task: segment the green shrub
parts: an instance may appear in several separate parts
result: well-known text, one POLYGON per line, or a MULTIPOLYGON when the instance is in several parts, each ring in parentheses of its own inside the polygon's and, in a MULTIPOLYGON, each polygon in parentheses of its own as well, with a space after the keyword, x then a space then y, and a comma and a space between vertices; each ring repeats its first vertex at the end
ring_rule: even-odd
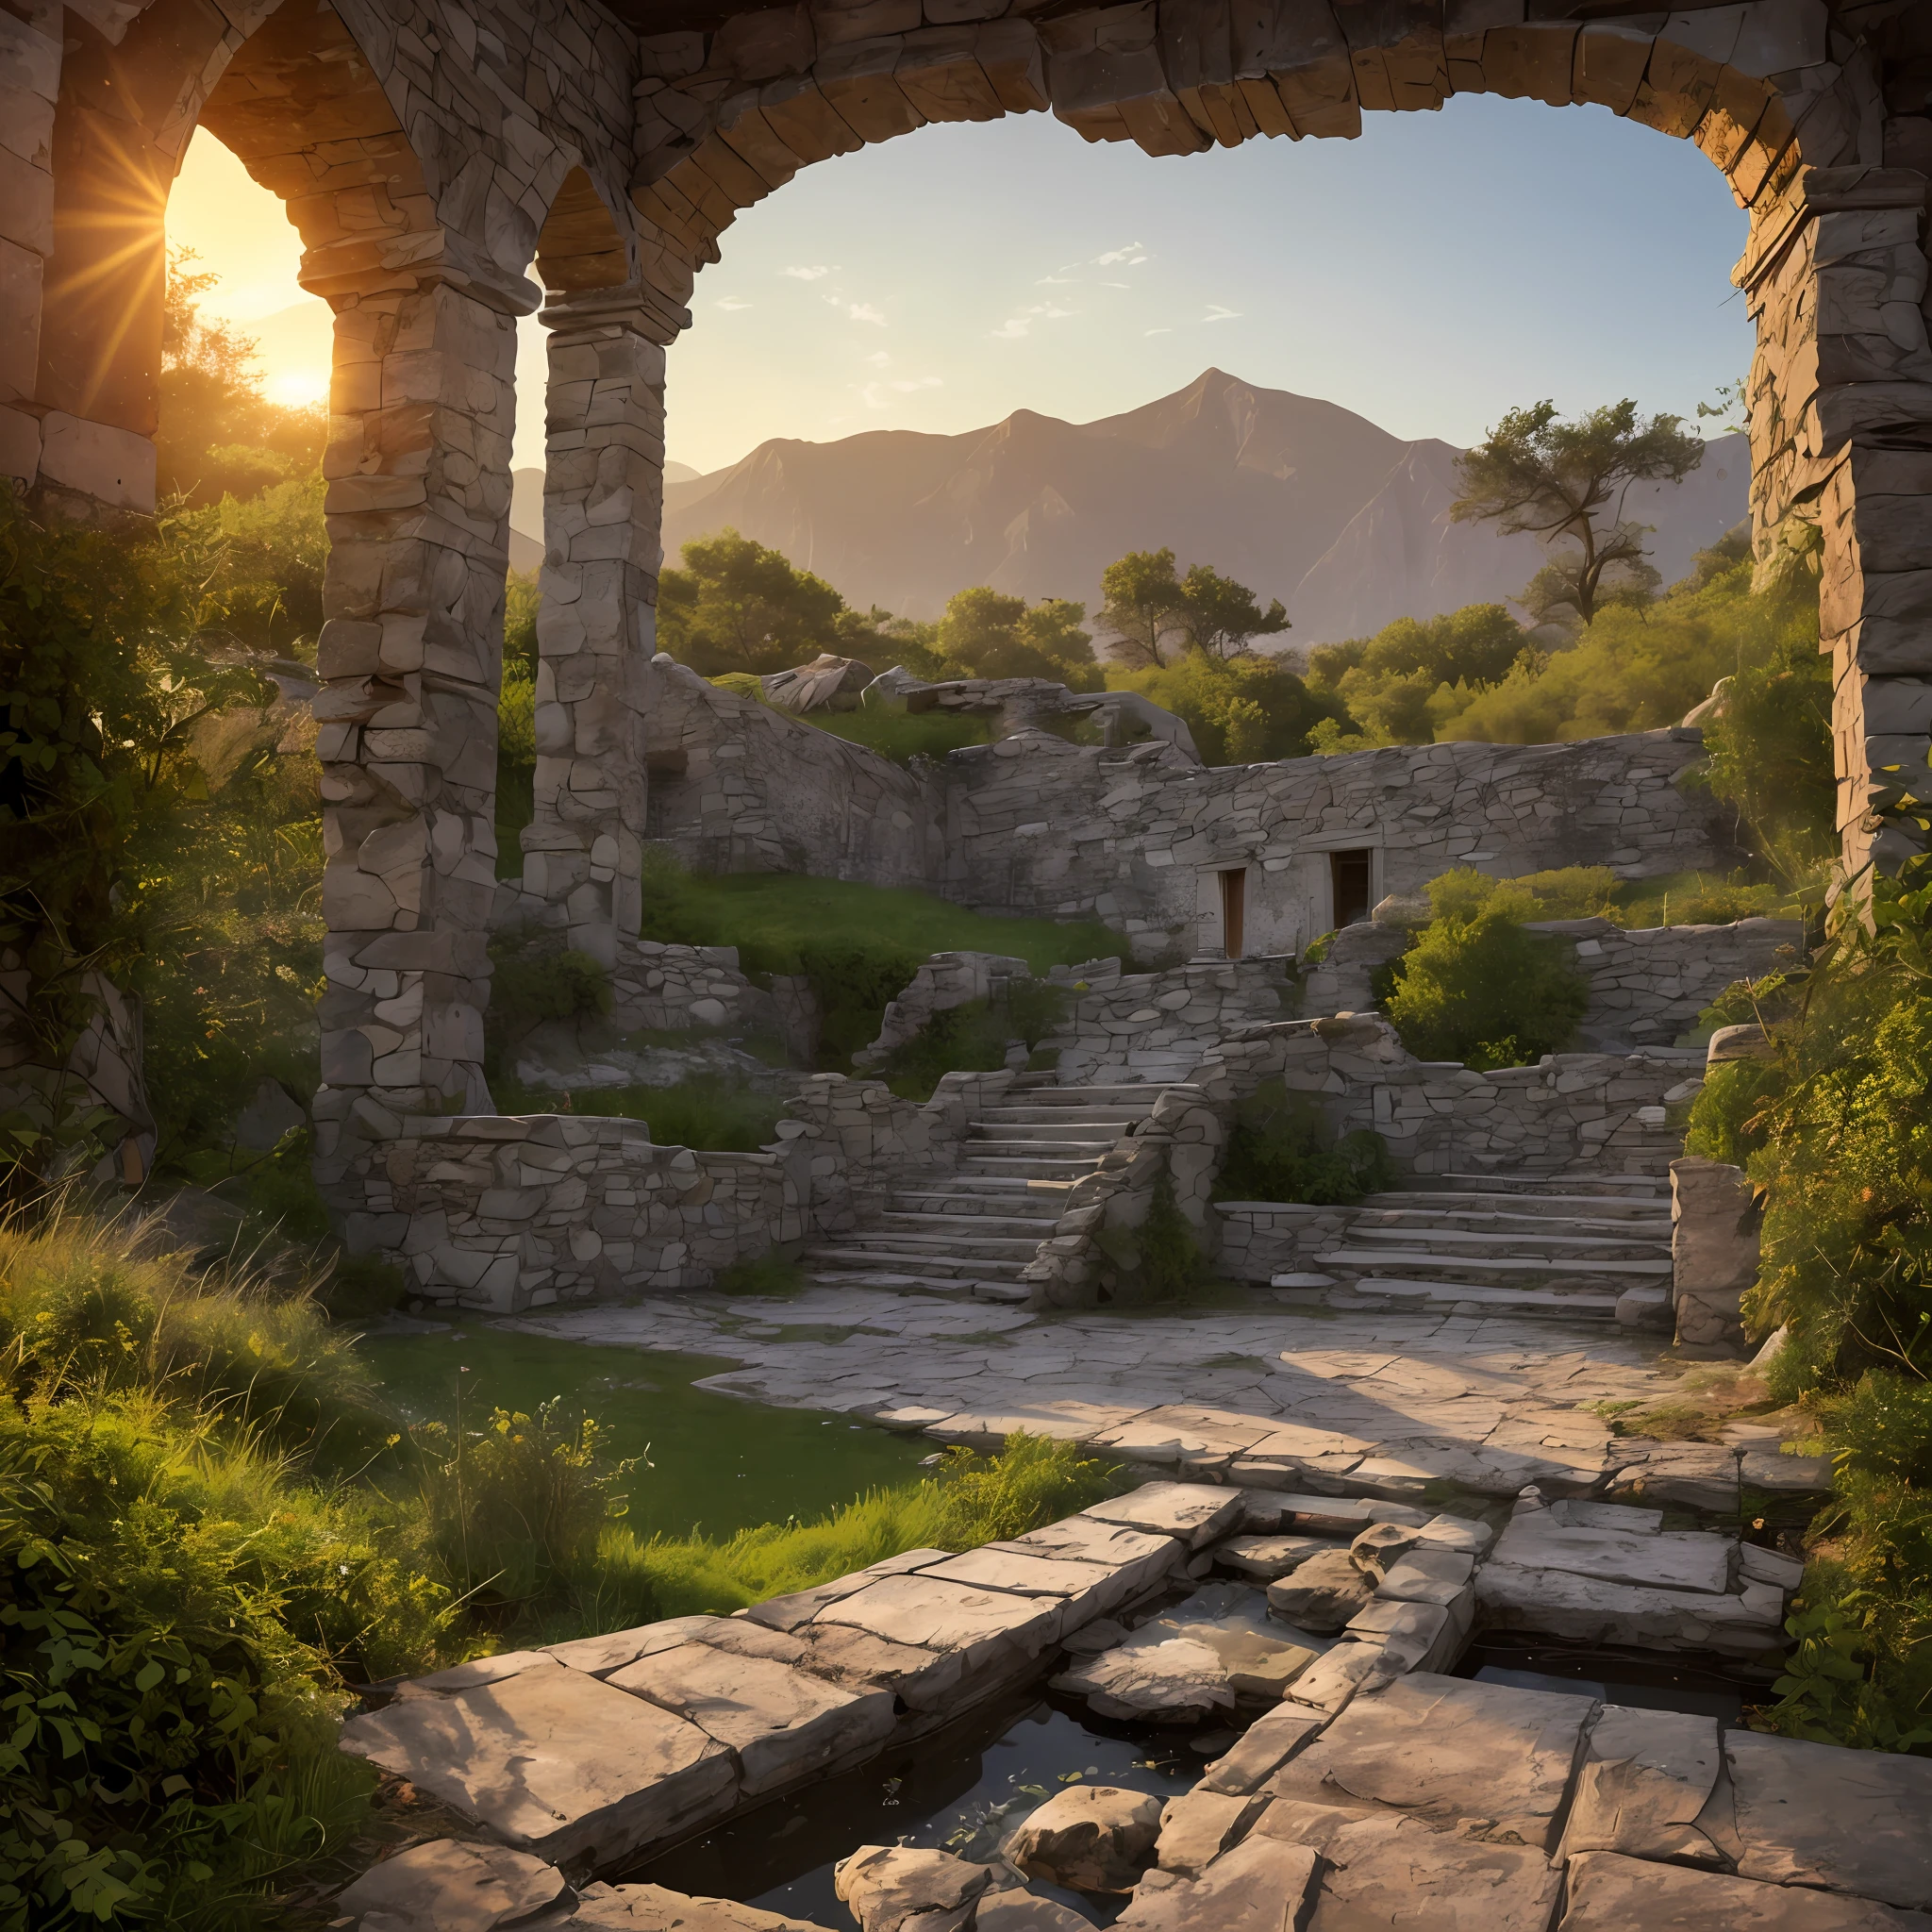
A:
POLYGON ((601 1017, 611 1010, 613 999, 608 974, 600 963, 584 953, 560 949, 528 927, 494 938, 489 945, 492 967, 490 1003, 485 1015, 485 1065, 492 1081, 505 1070, 516 1045, 539 1024, 601 1017))
POLYGON ((497 1083, 495 1097, 509 1112, 557 1112, 587 1117, 633 1119, 646 1124, 653 1143, 708 1151, 755 1152, 770 1144, 785 1110, 781 1101, 767 1091, 726 1077, 694 1077, 659 1087, 640 1085, 574 1089, 567 1091, 524 1089, 507 1081, 497 1083))
POLYGON ((992 720, 937 711, 913 713, 878 709, 863 709, 851 712, 816 711, 805 715, 804 722, 841 739, 867 747, 904 766, 917 756, 941 760, 953 750, 992 741, 992 720))
POLYGON ((949 1072, 995 1071, 1005 1066, 1008 1043, 1020 1039, 1031 1052, 1063 1022, 1068 1003, 1068 990, 1035 980, 1012 983, 1004 1001, 973 1000, 935 1013, 913 1037, 895 1047, 878 1070, 895 1094, 919 1101, 929 1099, 941 1077, 949 1072))
POLYGON ((1422 1060, 1459 1061, 1478 1070, 1527 1063, 1566 1049, 1588 1005, 1588 982, 1574 962, 1574 948, 1555 936, 1527 932, 1522 924, 1528 895, 1496 891, 1476 899, 1473 874, 1451 874, 1430 884, 1434 918, 1402 959, 1384 1008, 1408 1050, 1422 1060))
POLYGON ((480 1431, 427 1424, 416 1432, 432 1537, 464 1595, 486 1605, 520 1605, 551 1595, 593 1567, 602 1528, 625 1514, 625 1499, 619 1487, 635 1464, 608 1461, 597 1449, 598 1423, 552 1400, 527 1413, 494 1408, 480 1431))
POLYGON ((1768 1106, 1782 1091, 1785 1076, 1781 1068, 1759 1058, 1723 1061, 1707 1069, 1703 1085, 1691 1106, 1685 1153, 1742 1167, 1764 1146, 1766 1135, 1765 1118, 1768 1106))
POLYGON ((1108 1464, 1082 1457, 1075 1443, 1017 1431, 1007 1437, 998 1455, 988 1457, 959 1446, 949 1450, 940 1469, 936 1546, 962 1551, 991 1541, 1013 1540, 1108 1495, 1114 1472, 1108 1464))
POLYGON ((1171 1179, 1164 1174, 1158 1178, 1146 1214, 1139 1226, 1102 1228, 1095 1238, 1119 1273, 1121 1298, 1129 1301, 1172 1301, 1185 1298, 1207 1280, 1208 1268, 1195 1230, 1178 1207, 1171 1179))
POLYGON ((1218 1199, 1353 1206, 1367 1194, 1393 1186, 1398 1174, 1382 1136, 1370 1129, 1357 1129, 1337 1139, 1310 1095, 1290 1092, 1280 1079, 1263 1083, 1254 1094, 1237 1103, 1227 1153, 1215 1191, 1218 1199))

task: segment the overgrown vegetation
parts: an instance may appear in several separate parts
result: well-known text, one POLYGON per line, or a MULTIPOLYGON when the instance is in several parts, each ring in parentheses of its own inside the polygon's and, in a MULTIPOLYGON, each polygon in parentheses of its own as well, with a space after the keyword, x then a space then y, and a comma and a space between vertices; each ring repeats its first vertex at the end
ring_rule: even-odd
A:
POLYGON ((603 1455, 596 1422, 558 1401, 408 1430, 392 1419, 351 1335, 328 1323, 304 1285, 242 1272, 202 1275, 138 1226, 64 1216, 0 1229, 0 1924, 56 1932, 82 1926, 224 1928, 259 1922, 277 1885, 356 1831, 374 1779, 333 1748, 345 1684, 692 1609, 722 1613, 916 1546, 959 1548, 1022 1532, 1103 1494, 1108 1474, 1067 1445, 1016 1436, 991 1458, 956 1450, 934 1477, 862 1498, 812 1524, 774 1524, 730 1539, 639 1539, 623 1521, 626 1496, 650 1472, 603 1455))
POLYGON ((922 962, 934 951, 967 950, 1019 956, 1041 977, 1053 966, 1108 955, 1127 957, 1126 943, 1102 925, 994 917, 974 913, 921 891, 786 874, 691 875, 659 855, 646 870, 643 931, 646 938, 687 944, 735 944, 747 973, 799 974, 808 979, 823 1014, 819 1065, 828 1071, 850 1071, 850 1055, 877 1037, 885 1005, 908 984, 922 962))
POLYGON ((993 1071, 1005 1066, 1009 1046, 1018 1040, 1032 1055, 1065 1018, 1069 1006, 1068 991, 1036 979, 1013 981, 1001 1000, 974 1000, 935 1013, 916 1034, 893 1049, 879 1070, 895 1094, 921 1101, 930 1098, 941 1078, 949 1072, 993 1071))
POLYGON ((1560 938, 1525 930, 1526 919, 1550 916, 1530 889, 1463 868, 1430 882, 1428 893, 1432 917, 1410 949, 1397 961, 1384 1008, 1408 1050, 1420 1059, 1460 1062, 1479 1070, 1526 1064, 1567 1047, 1588 1005, 1588 981, 1575 964, 1574 948, 1560 938))
POLYGON ((1253 1094, 1237 1103, 1227 1152, 1215 1190, 1216 1199, 1353 1206, 1370 1193, 1394 1186, 1398 1173, 1382 1136, 1368 1128, 1336 1136, 1312 1095, 1290 1091, 1278 1078, 1260 1084, 1253 1094))

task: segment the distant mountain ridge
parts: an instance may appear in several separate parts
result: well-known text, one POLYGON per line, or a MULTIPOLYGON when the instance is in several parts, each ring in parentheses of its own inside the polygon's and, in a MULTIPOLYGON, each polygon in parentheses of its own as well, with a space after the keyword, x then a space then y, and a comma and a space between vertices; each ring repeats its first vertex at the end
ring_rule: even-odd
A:
MULTIPOLYGON (((1438 440, 1404 441, 1339 405, 1247 384, 1213 368, 1181 391, 1133 410, 1081 425, 1021 409, 996 425, 953 436, 878 430, 824 443, 774 438, 722 472, 666 484, 663 536, 667 561, 689 541, 730 525, 833 583, 852 605, 935 618, 954 591, 982 583, 1035 599, 1057 594, 1097 606, 1101 571, 1125 551, 1173 546, 1182 566, 1205 561, 1288 606, 1295 648, 1371 633, 1398 616, 1428 617, 1470 603, 1512 598, 1543 560, 1535 540, 1449 521, 1458 450, 1438 440)), ((1747 514, 1749 470, 1745 438, 1714 440, 1700 468, 1676 488, 1633 488, 1624 513, 1656 527, 1651 558, 1668 583, 1689 572, 1692 558, 1747 514)))

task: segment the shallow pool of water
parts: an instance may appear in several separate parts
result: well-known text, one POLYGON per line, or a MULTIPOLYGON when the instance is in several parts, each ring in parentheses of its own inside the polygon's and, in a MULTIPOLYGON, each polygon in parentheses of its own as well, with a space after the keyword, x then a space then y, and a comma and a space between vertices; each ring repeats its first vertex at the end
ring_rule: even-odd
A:
MULTIPOLYGON (((893 1749, 854 1772, 790 1794, 624 1875, 625 1882, 650 1882, 699 1896, 725 1897, 843 1932, 857 1932, 856 1922, 833 1890, 833 1867, 860 1845, 905 1843, 990 1863, 1000 1842, 1031 1810, 1071 1782, 1104 1784, 1171 1797, 1192 1788, 1204 1769, 1204 1757, 1187 1749, 1186 1733, 1149 1738, 1092 1718, 1081 1706, 1026 1690, 993 1704, 944 1729, 893 1749)), ((1098 1925, 1110 1924, 1122 1905, 1032 1881, 1033 1889, 1074 1908, 1098 1925)))
POLYGON ((1713 1716, 1728 1725, 1740 1724, 1746 1707, 1769 1701, 1774 1673, 1717 1656, 1587 1648, 1529 1633, 1491 1632, 1477 1638, 1456 1666, 1454 1674, 1482 1681, 1560 1693, 1586 1694, 1625 1707, 1713 1716))
POLYGON ((611 1455, 643 1458, 628 1481, 629 1524, 641 1533, 684 1534, 696 1526, 714 1536, 793 1516, 808 1521, 873 1488, 909 1481, 933 1444, 923 1437, 892 1433, 837 1415, 766 1407, 691 1386, 737 1365, 712 1357, 578 1343, 462 1323, 438 1332, 370 1335, 361 1345, 399 1409, 410 1422, 438 1421, 478 1427, 493 1406, 525 1411, 557 1395, 597 1417, 611 1455))

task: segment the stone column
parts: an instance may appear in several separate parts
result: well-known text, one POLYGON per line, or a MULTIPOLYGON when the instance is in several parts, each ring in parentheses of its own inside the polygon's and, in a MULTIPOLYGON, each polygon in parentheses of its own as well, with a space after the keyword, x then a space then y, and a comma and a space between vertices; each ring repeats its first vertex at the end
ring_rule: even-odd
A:
POLYGON ((22 19, 17 11, 0 8, 0 90, 8 105, 4 128, 0 128, 0 475, 31 483, 39 473, 43 441, 39 411, 28 408, 37 392, 43 275, 53 246, 54 179, 52 170, 52 140, 62 58, 62 8, 46 0, 34 0, 22 19))
POLYGON ((613 966, 621 941, 639 932, 641 841, 645 830, 644 669, 653 655, 662 490, 665 346, 676 330, 645 292, 633 286, 579 291, 552 299, 540 318, 551 328, 546 418, 545 547, 538 632, 535 817, 522 834, 525 892, 544 903, 546 921, 566 932, 570 946, 613 966))
POLYGON ((1921 842, 1916 828, 1883 816, 1902 793, 1932 793, 1925 766, 1932 719, 1932 525, 1924 512, 1932 468, 1932 353, 1927 337, 1926 176, 1913 170, 1849 167, 1806 170, 1775 206, 1759 214, 1735 278, 1747 291, 1759 338, 1751 384, 1754 520, 1761 560, 1816 521, 1822 541, 1821 646, 1834 660, 1834 732, 1841 848, 1848 879, 1874 861, 1889 870, 1921 842))
POLYGON ((326 990, 321 1008, 323 1091, 317 1095, 318 1178, 348 1212, 352 1248, 384 1245, 380 1191, 341 1187, 366 1142, 393 1138, 403 1113, 491 1111, 482 1074, 482 1010, 488 991, 487 923, 494 891, 494 791, 518 292, 445 270, 416 277, 372 269, 358 292, 337 280, 325 290, 338 308, 326 507, 331 540, 319 652, 318 755, 323 763, 326 990))
POLYGON ((1742 1298, 1755 1284, 1758 1271, 1760 1209, 1742 1168, 1699 1157, 1686 1157, 1671 1162, 1673 1210, 1673 1298, 1677 1346, 1694 1353, 1733 1355, 1743 1353, 1742 1298))

